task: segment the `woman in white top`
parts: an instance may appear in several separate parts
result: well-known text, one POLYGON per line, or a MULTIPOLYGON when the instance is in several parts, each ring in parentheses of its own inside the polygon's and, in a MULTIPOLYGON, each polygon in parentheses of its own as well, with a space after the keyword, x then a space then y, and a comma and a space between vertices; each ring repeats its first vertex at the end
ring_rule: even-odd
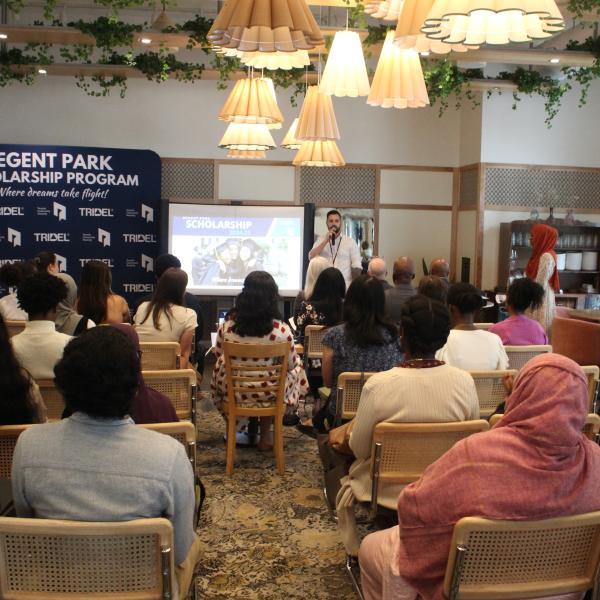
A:
POLYGON ((157 283, 153 296, 149 302, 143 302, 139 307, 134 317, 134 326, 141 342, 160 342, 175 341, 180 343, 181 349, 181 368, 187 368, 191 350, 194 331, 197 326, 197 317, 195 311, 185 307, 184 298, 189 276, 184 271, 178 268, 169 268, 162 274, 157 283))
POLYGON ((483 306, 483 300, 479 291, 473 285, 466 283, 458 283, 451 286, 448 292, 447 299, 453 326, 446 343, 436 354, 436 359, 441 360, 453 366, 466 370, 503 370, 508 368, 508 358, 501 339, 498 335, 476 328, 474 324, 475 313, 483 306))
MULTIPOLYGON (((18 288, 24 279, 35 272, 35 267, 31 262, 22 261, 13 263, 7 263, 0 268, 0 282, 9 288, 18 288)), ((0 315, 6 321, 13 320, 26 321, 28 317, 27 313, 19 307, 16 292, 9 293, 0 299, 0 315)))

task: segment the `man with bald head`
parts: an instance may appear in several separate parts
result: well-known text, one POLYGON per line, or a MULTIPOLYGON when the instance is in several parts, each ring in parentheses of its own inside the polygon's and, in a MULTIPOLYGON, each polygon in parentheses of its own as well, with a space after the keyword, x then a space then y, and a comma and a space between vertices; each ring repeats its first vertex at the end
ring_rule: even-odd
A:
POLYGON ((443 258, 437 258, 431 261, 429 269, 429 275, 436 276, 445 279, 446 283, 449 283, 449 274, 450 268, 448 262, 443 258))
POLYGON ((394 286, 385 291, 386 303, 386 317, 396 323, 400 323, 400 317, 402 304, 409 298, 417 293, 411 283, 415 276, 414 265, 413 261, 410 257, 402 256, 395 261, 393 271, 393 276, 394 286))
POLYGON ((370 260, 368 266, 367 274, 381 281, 385 291, 386 290, 392 287, 386 280, 387 274, 387 267, 385 261, 379 257, 375 257, 370 260))

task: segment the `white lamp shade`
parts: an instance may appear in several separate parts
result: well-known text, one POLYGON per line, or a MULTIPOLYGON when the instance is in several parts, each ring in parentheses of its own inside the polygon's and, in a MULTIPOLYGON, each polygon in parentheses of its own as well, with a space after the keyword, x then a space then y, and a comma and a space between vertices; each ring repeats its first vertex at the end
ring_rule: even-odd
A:
POLYGON ((429 104, 429 100, 418 53, 413 50, 403 50, 394 45, 394 33, 391 29, 386 35, 385 41, 380 55, 367 103, 372 106, 379 106, 385 108, 416 108, 423 107, 429 104))
POLYGON ((324 141, 307 141, 303 142, 293 161, 294 166, 304 166, 327 167, 344 166, 345 162, 336 142, 332 140, 324 141))
MULTIPOLYGON (((267 85, 272 95, 274 101, 277 105, 277 99, 273 79, 266 77, 260 77, 267 85)), ((276 123, 268 124, 268 128, 273 130, 277 130, 282 128, 282 122, 274 122, 276 123)))
POLYGON ((320 84, 320 91, 325 94, 341 97, 346 96, 350 97, 365 96, 369 94, 369 82, 359 34, 352 31, 338 31, 334 38, 320 84))
POLYGON ((255 151, 259 151, 270 150, 276 147, 274 140, 266 125, 253 125, 234 123, 230 123, 227 128, 224 135, 219 143, 219 147, 232 150, 255 151))
POLYGON ((233 48, 217 48, 216 52, 228 57, 238 58, 244 65, 258 69, 277 70, 277 69, 288 70, 295 68, 303 68, 310 65, 310 58, 307 50, 298 50, 294 52, 283 52, 279 51, 271 52, 242 52, 233 48))
POLYGON ((398 18, 401 11, 404 0, 370 0, 365 3, 364 12, 374 18, 386 21, 396 21, 398 18))
POLYGON ((270 125, 283 122, 283 117, 277 105, 274 95, 270 90, 265 80, 246 78, 236 82, 218 117, 221 120, 229 122, 251 124, 263 124, 270 125))
POLYGON ((281 143, 281 147, 288 149, 293 149, 297 150, 300 149, 302 142, 296 139, 296 132, 297 126, 299 119, 295 118, 293 122, 281 143))
POLYGON ((257 150, 253 151, 249 150, 234 150, 230 149, 227 154, 227 158, 248 160, 265 159, 266 157, 266 152, 257 150))
POLYGON ((340 135, 334 111, 331 97, 322 93, 318 86, 309 86, 300 113, 296 130, 296 139, 303 141, 306 140, 321 140, 340 139, 340 135))

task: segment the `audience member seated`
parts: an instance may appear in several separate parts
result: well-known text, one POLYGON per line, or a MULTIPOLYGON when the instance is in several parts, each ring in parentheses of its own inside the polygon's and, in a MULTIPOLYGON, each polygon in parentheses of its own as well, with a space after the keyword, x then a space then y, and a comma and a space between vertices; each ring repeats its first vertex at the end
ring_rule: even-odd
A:
POLYGON ((329 261, 321 256, 316 256, 310 260, 308 266, 306 274, 304 289, 299 292, 294 301, 293 312, 294 317, 296 317, 300 309, 302 302, 310 298, 317 280, 322 271, 330 267, 329 261))
POLYGON ((142 518, 165 517, 172 522, 174 530, 174 555, 181 598, 185 597, 199 553, 199 540, 193 529, 194 504, 194 475, 183 445, 171 437, 137 427, 127 415, 139 384, 140 361, 135 349, 122 332, 110 327, 96 327, 71 340, 55 370, 55 380, 65 399, 66 406, 73 412, 72 416, 59 422, 32 428, 21 434, 14 452, 12 476, 13 495, 17 516, 84 521, 123 521, 142 518))
POLYGON ((385 262, 383 258, 377 257, 373 257, 369 262, 367 271, 367 275, 375 278, 381 281, 385 291, 392 287, 386 279, 387 277, 387 267, 385 262))
POLYGON ((185 306, 184 296, 188 281, 188 277, 185 271, 177 268, 169 268, 163 274, 158 281, 151 300, 140 305, 134 317, 134 324, 141 342, 179 342, 181 347, 181 368, 187 368, 192 347, 192 342, 197 323, 196 313, 191 309, 185 306))
POLYGON ((56 331, 55 326, 58 304, 66 298, 67 288, 63 280, 48 273, 37 273, 24 280, 17 292, 20 307, 28 313, 29 317, 24 330, 10 339, 17 359, 23 368, 27 370, 34 379, 54 379, 54 367, 63 354, 64 347, 72 338, 68 335, 56 331))
POLYGON ((475 313, 484 306, 484 302, 479 291, 473 285, 466 283, 457 283, 450 287, 447 298, 453 326, 446 343, 436 354, 436 358, 456 367, 467 370, 502 370, 508 368, 508 358, 500 337, 493 333, 476 328, 474 324, 475 313))
POLYGON ((109 268, 104 262, 93 260, 85 263, 82 269, 79 290, 79 295, 76 309, 78 313, 98 324, 122 323, 130 321, 129 309, 126 300, 121 296, 113 292, 111 288, 112 278, 109 268))
MULTIPOLYGON (((338 526, 347 548, 358 548, 354 519, 348 520, 355 501, 365 502, 371 500, 371 488, 370 463, 373 434, 376 425, 383 422, 415 422, 420 423, 461 421, 479 419, 479 404, 474 382, 470 374, 435 359, 434 354, 445 342, 449 334, 450 318, 447 308, 442 303, 417 294, 402 305, 401 326, 401 341, 405 353, 403 361, 392 369, 374 375, 365 383, 356 415, 352 423, 349 445, 356 459, 350 468, 348 476, 342 482, 342 487, 337 497, 338 526)), ((387 486, 379 498, 380 503, 394 509, 400 487, 387 486)))
POLYGON ((515 280, 510 286, 507 293, 506 306, 509 315, 507 319, 491 326, 488 331, 499 336, 505 345, 541 345, 548 344, 548 340, 543 328, 538 321, 525 316, 525 311, 534 311, 542 305, 545 292, 541 285, 528 278, 521 278, 515 280))
POLYGON ((59 303, 55 323, 55 327, 57 331, 75 337, 87 329, 96 326, 92 320, 77 313, 75 309, 77 302, 77 287, 73 278, 69 275, 65 273, 57 273, 56 276, 62 280, 67 287, 67 296, 59 303))
MULTIPOLYGON (((289 344, 288 369, 285 391, 286 414, 293 413, 300 399, 304 397, 308 390, 307 378, 301 361, 296 352, 291 332, 281 319, 278 308, 279 297, 277 284, 269 273, 262 271, 255 271, 246 276, 242 291, 237 297, 235 307, 229 314, 227 319, 218 330, 215 352, 216 358, 211 384, 213 402, 222 413, 222 404, 227 398, 227 379, 223 349, 223 342, 232 342, 252 344, 263 344, 287 342, 289 344)), ((269 406, 273 405, 273 395, 249 386, 249 393, 240 395, 235 399, 239 406, 254 407, 269 406)), ((261 450, 267 450, 273 447, 271 431, 273 417, 260 417, 260 440, 256 447, 261 450)), ((265 359, 264 366, 268 367, 272 359, 265 359)), ((262 366, 257 360, 254 365, 262 366)))
POLYGON ((322 372, 324 385, 331 388, 330 400, 313 418, 313 424, 317 431, 323 433, 331 427, 336 408, 336 393, 337 379, 340 373, 348 371, 353 372, 370 372, 387 370, 398 364, 401 358, 401 354, 396 325, 384 318, 385 296, 381 281, 366 275, 361 275, 353 280, 347 291, 343 309, 343 323, 328 330, 323 339, 323 351, 322 372))
MULTIPOLYGON (((9 263, 4 264, 0 269, 0 282, 8 288, 18 288, 26 277, 30 276, 35 272, 35 268, 33 264, 22 260, 21 262, 9 263)), ((0 315, 6 320, 15 320, 24 321, 28 319, 27 313, 18 306, 16 290, 0 298, 0 315)))
POLYGON ((501 421, 489 432, 475 434, 459 442, 431 466, 420 479, 403 489, 398 501, 399 526, 371 534, 364 539, 359 554, 363 592, 366 600, 414 600, 417 594, 426 600, 444 598, 443 582, 454 524, 463 517, 470 516, 518 521, 540 520, 600 510, 600 448, 581 433, 588 410, 587 383, 580 367, 568 358, 553 354, 543 354, 529 361, 516 378, 512 392, 506 401, 506 412, 501 421))
POLYGON ((435 275, 427 275, 420 279, 417 291, 420 294, 441 302, 445 304, 447 303, 447 295, 449 287, 446 281, 435 275))
POLYGON ((57 263, 57 256, 53 253, 49 251, 43 251, 34 256, 33 262, 36 268, 38 273, 48 273, 52 275, 58 274, 59 270, 59 266, 57 263))
POLYGON ((386 318, 395 323, 400 323, 401 309, 404 302, 417 293, 411 283, 415 276, 412 258, 403 256, 396 259, 393 269, 393 279, 394 285, 385 290, 385 310, 386 318))
POLYGON ((47 419, 46 408, 37 385, 27 371, 20 366, 14 354, 3 318, 0 314, 0 425, 7 425, 37 423, 44 423, 47 419))
POLYGON ((449 286, 449 277, 450 267, 448 262, 443 258, 438 258, 431 261, 429 268, 429 275, 438 276, 449 286))

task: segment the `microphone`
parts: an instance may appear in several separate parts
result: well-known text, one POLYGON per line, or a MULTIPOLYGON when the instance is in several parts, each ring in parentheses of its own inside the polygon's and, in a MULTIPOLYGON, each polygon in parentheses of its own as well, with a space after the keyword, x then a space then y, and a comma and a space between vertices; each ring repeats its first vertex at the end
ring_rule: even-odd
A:
POLYGON ((336 234, 335 230, 334 230, 331 232, 330 241, 332 247, 335 246, 336 234))

